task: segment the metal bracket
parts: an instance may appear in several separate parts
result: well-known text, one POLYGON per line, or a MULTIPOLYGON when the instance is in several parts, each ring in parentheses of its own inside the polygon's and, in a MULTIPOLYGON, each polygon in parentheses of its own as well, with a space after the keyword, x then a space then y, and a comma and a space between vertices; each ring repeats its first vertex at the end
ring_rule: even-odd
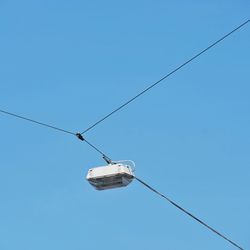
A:
POLYGON ((102 158, 109 164, 112 164, 112 160, 105 155, 104 154, 102 158))

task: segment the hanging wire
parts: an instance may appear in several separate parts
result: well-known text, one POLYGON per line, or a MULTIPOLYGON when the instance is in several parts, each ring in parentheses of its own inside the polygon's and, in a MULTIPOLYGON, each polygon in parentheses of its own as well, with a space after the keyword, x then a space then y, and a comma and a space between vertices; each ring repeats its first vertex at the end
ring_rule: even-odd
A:
POLYGON ((170 199, 166 196, 159 192, 155 189, 150 186, 140 179, 136 177, 134 177, 135 179, 146 187, 150 190, 152 191, 166 200, 174 206, 189 216, 193 219, 207 228, 233 245, 239 249, 243 250, 243 248, 216 230, 198 218, 185 209, 183 208, 179 205, 170 199))
POLYGON ((246 21, 222 37, 194 56, 179 66, 163 77, 159 80, 154 83, 132 98, 127 101, 123 104, 108 114, 83 131, 81 134, 83 134, 87 132, 92 129, 117 112, 122 109, 141 96, 157 85, 164 80, 169 77, 194 60, 219 43, 228 37, 241 28, 247 24, 250 20, 248 20, 246 21))
POLYGON ((95 150, 102 155, 102 157, 106 162, 110 164, 111 162, 112 164, 112 161, 110 157, 109 157, 99 149, 95 146, 85 139, 83 140, 91 147, 95 150))

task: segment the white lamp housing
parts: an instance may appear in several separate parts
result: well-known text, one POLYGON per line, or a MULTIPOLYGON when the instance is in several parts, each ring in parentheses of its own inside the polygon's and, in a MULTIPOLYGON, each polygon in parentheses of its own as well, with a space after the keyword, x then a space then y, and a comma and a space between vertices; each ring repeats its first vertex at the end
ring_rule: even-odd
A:
POLYGON ((94 186, 95 189, 99 190, 103 190, 121 187, 124 187, 131 183, 134 177, 134 175, 133 171, 130 166, 122 164, 110 164, 106 166, 104 166, 96 167, 89 170, 87 175, 86 178, 91 185, 94 186))

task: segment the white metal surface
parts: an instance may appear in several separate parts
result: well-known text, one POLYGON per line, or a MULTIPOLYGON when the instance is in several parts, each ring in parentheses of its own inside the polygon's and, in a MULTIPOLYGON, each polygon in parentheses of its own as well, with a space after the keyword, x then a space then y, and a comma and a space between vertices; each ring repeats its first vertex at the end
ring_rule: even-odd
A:
POLYGON ((106 166, 102 166, 90 169, 89 170, 87 175, 86 178, 90 184, 96 188, 98 190, 102 190, 121 187, 127 186, 133 180, 134 176, 133 171, 130 166, 122 164, 110 164, 106 166))

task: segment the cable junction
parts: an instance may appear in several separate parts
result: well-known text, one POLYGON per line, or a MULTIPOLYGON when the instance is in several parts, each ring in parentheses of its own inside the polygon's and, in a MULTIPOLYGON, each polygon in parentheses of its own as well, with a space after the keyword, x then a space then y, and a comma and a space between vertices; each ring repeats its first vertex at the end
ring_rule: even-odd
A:
POLYGON ((183 208, 179 205, 173 201, 163 194, 159 192, 155 189, 150 186, 140 179, 136 177, 134 177, 135 179, 146 187, 150 190, 152 191, 166 200, 174 206, 189 216, 193 219, 197 221, 197 222, 201 224, 210 230, 214 233, 221 237, 225 240, 229 242, 231 244, 239 249, 244 250, 244 249, 234 242, 216 230, 198 218, 185 209, 183 208))
POLYGON ((99 120, 95 122, 95 123, 84 130, 81 134, 84 134, 92 129, 117 112, 124 108, 132 102, 150 90, 161 82, 169 77, 194 60, 218 44, 238 30, 250 22, 250 20, 248 20, 243 23, 225 35, 207 47, 185 62, 157 81, 142 91, 132 98, 127 101, 117 108, 99 120))

